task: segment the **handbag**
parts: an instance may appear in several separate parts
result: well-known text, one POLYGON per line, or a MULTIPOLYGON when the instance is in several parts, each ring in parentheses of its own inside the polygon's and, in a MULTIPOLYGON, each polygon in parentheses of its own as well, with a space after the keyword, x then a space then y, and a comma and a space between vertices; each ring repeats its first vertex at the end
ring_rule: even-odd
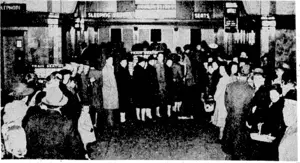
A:
POLYGON ((213 112, 215 108, 215 101, 212 96, 208 96, 208 97, 204 102, 204 108, 206 112, 213 112))

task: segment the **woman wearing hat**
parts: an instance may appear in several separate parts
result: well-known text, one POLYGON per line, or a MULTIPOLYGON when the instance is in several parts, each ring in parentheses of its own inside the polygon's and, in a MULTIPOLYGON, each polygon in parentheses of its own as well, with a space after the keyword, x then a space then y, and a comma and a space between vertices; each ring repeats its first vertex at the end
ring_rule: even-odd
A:
POLYGON ((106 58, 106 63, 102 70, 103 80, 103 85, 102 89, 103 97, 103 106, 104 108, 107 112, 107 117, 108 125, 112 127, 113 126, 115 126, 116 120, 116 112, 118 108, 119 110, 119 98, 116 80, 114 73, 113 58, 112 56, 108 55, 106 58))
POLYGON ((150 75, 149 71, 146 70, 146 60, 142 57, 138 57, 138 64, 134 67, 133 78, 133 82, 135 87, 134 90, 134 104, 136 108, 136 112, 137 120, 140 120, 145 121, 146 115, 147 114, 148 119, 153 117, 150 117, 149 112, 146 113, 146 109, 150 109, 153 105, 153 101, 150 100, 154 97, 151 94, 151 84, 150 75))
POLYGON ((258 131, 258 135, 260 135, 266 139, 262 139, 264 140, 257 139, 251 136, 252 140, 253 139, 252 143, 253 147, 253 160, 270 160, 268 161, 274 160, 274 161, 278 160, 278 146, 283 135, 285 130, 285 126, 283 116, 284 99, 282 97, 282 90, 279 84, 274 84, 270 89, 269 93, 271 101, 272 102, 268 103, 268 108, 265 108, 264 113, 261 120, 257 125, 258 131))
POLYGON ((120 67, 116 75, 119 97, 120 106, 120 110, 121 122, 125 122, 126 120, 126 113, 128 113, 131 108, 131 80, 132 80, 127 64, 128 64, 127 59, 127 57, 123 55, 120 60, 120 67))
POLYGON ((172 110, 174 111, 172 112, 180 112, 181 107, 182 103, 183 85, 184 87, 183 78, 183 73, 180 64, 179 65, 180 60, 180 56, 177 54, 175 54, 171 57, 173 57, 172 74, 173 79, 173 83, 174 81, 172 89, 173 91, 173 95, 174 105, 172 110))
POLYGON ((67 107, 68 98, 64 95, 58 87, 51 87, 51 89, 45 89, 46 95, 42 100, 42 103, 37 112, 28 117, 28 121, 24 122, 25 130, 27 137, 27 147, 28 151, 27 156, 32 159, 84 159, 84 148, 78 132, 73 121, 62 115, 61 110, 62 108, 67 107))

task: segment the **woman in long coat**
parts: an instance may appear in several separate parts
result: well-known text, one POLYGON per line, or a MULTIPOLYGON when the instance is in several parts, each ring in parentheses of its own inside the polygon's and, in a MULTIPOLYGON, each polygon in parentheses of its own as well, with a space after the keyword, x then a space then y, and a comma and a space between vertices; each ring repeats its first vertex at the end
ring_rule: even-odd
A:
POLYGON ((172 67, 173 83, 174 81, 172 89, 173 91, 173 95, 174 105, 172 110, 175 112, 180 112, 180 110, 182 103, 183 86, 183 73, 181 67, 179 63, 180 59, 180 56, 176 54, 175 54, 172 56, 174 61, 172 67))
POLYGON ((221 65, 219 69, 221 77, 217 86, 217 89, 214 95, 214 98, 216 102, 215 110, 211 120, 213 124, 220 128, 219 137, 219 139, 222 139, 223 135, 223 131, 224 129, 227 112, 225 106, 225 92, 227 84, 229 83, 231 78, 229 77, 228 73, 229 71, 225 69, 229 69, 224 65, 221 65))
POLYGON ((131 89, 131 82, 132 78, 129 72, 129 70, 127 64, 127 59, 124 55, 124 57, 120 59, 120 66, 118 71, 116 75, 117 82, 118 86, 119 99, 120 109, 121 122, 125 122, 126 120, 126 114, 128 113, 131 106, 131 93, 130 95, 131 89))
MULTIPOLYGON (((146 64, 147 64, 144 58, 140 57, 138 59, 138 64, 134 67, 133 78, 135 87, 134 96, 134 104, 136 108, 136 113, 138 121, 139 120, 145 121, 146 109, 149 108, 153 107, 155 101, 153 101, 153 91, 151 83, 151 78, 155 77, 156 75, 157 74, 151 75, 151 71, 149 71, 149 66, 147 69, 146 64)), ((155 68, 153 72, 157 72, 155 70, 155 68)), ((148 114, 148 118, 150 118, 149 116, 148 114)))
POLYGON ((119 109, 119 102, 117 85, 114 73, 113 60, 112 56, 108 56, 106 60, 106 63, 102 71, 103 77, 103 85, 102 89, 103 95, 103 106, 106 111, 107 111, 108 115, 108 125, 110 126, 114 126, 115 119, 113 115, 114 114, 114 110, 119 109))

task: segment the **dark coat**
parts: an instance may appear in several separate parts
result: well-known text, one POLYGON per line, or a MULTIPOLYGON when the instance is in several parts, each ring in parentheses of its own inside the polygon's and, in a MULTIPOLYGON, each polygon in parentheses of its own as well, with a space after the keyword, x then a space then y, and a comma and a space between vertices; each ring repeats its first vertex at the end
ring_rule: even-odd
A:
POLYGON ((116 74, 117 83, 119 98, 119 105, 121 110, 124 111, 130 106, 132 96, 131 91, 132 93, 131 85, 132 79, 128 69, 120 66, 118 71, 116 74))
POLYGON ((177 101, 182 101, 183 88, 184 84, 183 81, 183 74, 182 69, 180 65, 176 63, 174 63, 172 67, 173 76, 173 80, 174 84, 172 89, 173 91, 173 97, 174 101, 179 102, 177 101))
POLYGON ((25 124, 25 129, 27 140, 27 149, 28 151, 27 156, 32 159, 84 159, 84 149, 83 144, 81 141, 80 136, 72 120, 67 118, 57 111, 51 110, 41 110, 40 110, 28 118, 28 120, 25 124))
POLYGON ((247 153, 247 143, 249 139, 249 133, 246 126, 246 118, 249 111, 249 105, 252 99, 254 94, 254 90, 248 83, 240 81, 236 81, 227 85, 225 96, 225 105, 228 113, 224 130, 224 132, 222 148, 224 152, 231 155, 235 159, 246 159, 247 153))
POLYGON ((62 114, 66 116, 70 119, 74 120, 75 124, 77 122, 80 116, 81 112, 81 108, 82 108, 78 98, 76 94, 74 94, 69 90, 68 89, 65 85, 61 85, 60 88, 64 95, 68 98, 68 101, 65 108, 64 106, 61 110, 62 114))
POLYGON ((264 114, 264 110, 268 108, 268 106, 270 103, 269 89, 265 86, 261 86, 255 93, 255 94, 252 100, 251 101, 249 113, 247 120, 248 123, 251 127, 252 125, 251 132, 258 132, 257 125, 258 123, 262 122, 262 119, 264 114), (256 109, 254 113, 252 113, 252 108, 255 107, 256 105, 256 109))
POLYGON ((158 84, 156 74, 156 69, 153 67, 148 66, 146 69, 142 68, 142 67, 138 65, 136 66, 135 66, 133 74, 134 86, 134 105, 139 108, 149 108, 154 106, 157 100, 155 96, 155 92, 157 92, 158 88, 158 84))
POLYGON ((166 98, 167 104, 173 104, 174 102, 174 94, 173 87, 174 89, 173 75, 173 71, 172 67, 165 66, 165 74, 166 78, 165 76, 166 82, 166 98))
POLYGON ((78 88, 79 92, 78 92, 81 102, 82 105, 90 105, 91 100, 90 99, 90 95, 88 91, 89 81, 88 76, 83 73, 81 74, 80 75, 80 79, 79 77, 77 81, 78 85, 78 88))
POLYGON ((90 71, 89 73, 93 73, 91 72, 94 71, 94 73, 96 73, 101 77, 99 78, 98 78, 92 83, 89 82, 89 87, 88 87, 90 94, 91 95, 87 98, 90 98, 91 103, 89 104, 93 107, 96 108, 96 111, 99 112, 103 111, 103 92, 102 94, 103 81, 102 72, 98 70, 91 70, 90 71))

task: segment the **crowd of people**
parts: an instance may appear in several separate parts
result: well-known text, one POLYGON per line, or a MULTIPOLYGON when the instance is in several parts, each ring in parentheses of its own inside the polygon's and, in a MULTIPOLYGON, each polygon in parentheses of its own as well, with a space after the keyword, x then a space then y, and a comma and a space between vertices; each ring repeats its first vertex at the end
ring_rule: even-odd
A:
POLYGON ((295 109, 296 95, 296 73, 287 63, 281 63, 277 68, 270 62, 253 63, 246 53, 242 52, 236 56, 228 56, 220 45, 203 42, 195 47, 188 45, 176 48, 173 54, 166 44, 144 42, 133 46, 132 51, 157 51, 151 55, 141 53, 137 56, 125 52, 122 44, 105 43, 98 45, 82 46, 82 52, 78 59, 66 63, 62 70, 51 73, 46 79, 44 83, 39 83, 36 75, 32 72, 25 75, 23 80, 15 84, 10 94, 2 97, 3 104, 2 115, 2 133, 5 150, 15 157, 54 159, 89 159, 87 145, 97 140, 95 139, 103 123, 106 130, 116 131, 118 126, 129 121, 147 123, 161 118, 192 119, 206 123, 211 123, 219 128, 219 139, 223 146, 224 152, 230 155, 232 159, 275 160, 292 160, 296 157, 294 148, 297 128, 295 109))

